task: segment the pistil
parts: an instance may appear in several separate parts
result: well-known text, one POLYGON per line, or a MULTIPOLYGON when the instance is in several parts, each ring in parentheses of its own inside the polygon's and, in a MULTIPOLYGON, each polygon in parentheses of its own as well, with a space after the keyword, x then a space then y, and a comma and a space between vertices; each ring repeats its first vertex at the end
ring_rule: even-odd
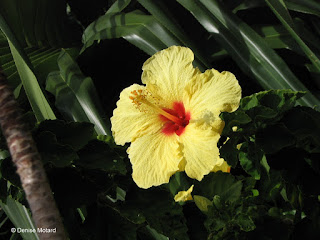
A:
POLYGON ((152 103, 146 99, 146 95, 144 95, 142 90, 137 90, 139 91, 133 90, 135 91, 130 92, 134 95, 129 97, 133 102, 134 103, 138 105, 145 104, 149 106, 161 115, 174 122, 177 123, 181 122, 181 119, 163 110, 163 109, 152 103))
POLYGON ((134 90, 129 97, 132 101, 138 107, 144 104, 151 108, 156 111, 155 112, 159 114, 160 120, 165 123, 163 127, 162 132, 167 135, 170 135, 176 133, 179 137, 183 133, 185 128, 189 123, 190 117, 190 113, 185 111, 184 106, 182 102, 173 102, 173 109, 163 108, 159 107, 158 105, 153 103, 147 99, 147 95, 141 90, 134 90))

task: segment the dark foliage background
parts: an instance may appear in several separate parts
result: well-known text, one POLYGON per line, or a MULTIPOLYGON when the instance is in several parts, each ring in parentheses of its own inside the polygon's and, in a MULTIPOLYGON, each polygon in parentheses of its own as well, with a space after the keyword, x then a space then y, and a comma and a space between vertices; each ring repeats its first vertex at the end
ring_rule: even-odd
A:
MULTIPOLYGON (((25 120, 29 123, 43 159, 50 183, 63 218, 70 239, 252 239, 320 239, 320 190, 318 185, 320 178, 319 158, 320 148, 319 82, 320 78, 319 56, 320 20, 320 4, 313 0, 255 1, 181 0, 144 1, 127 0, 109 1, 95 0, 67 1, 31 0, 27 2, 4 0, 0 2, 0 64, 4 70, 19 102, 25 112, 25 120), (134 83, 140 83, 141 67, 149 56, 171 45, 189 46, 195 53, 194 65, 203 70, 210 68, 235 73, 244 94, 237 112, 220 114, 226 124, 219 143, 220 153, 232 168, 230 174, 220 172, 208 174, 201 182, 188 178, 184 173, 176 173, 167 184, 145 190, 137 188, 131 177, 131 166, 124 147, 116 146, 111 135, 109 119, 122 90, 134 83), (179 191, 186 190, 194 183, 193 202, 175 203, 173 197, 179 191), (31 91, 36 85, 37 91, 31 91)), ((0 239, 37 239, 34 234, 10 233, 12 227, 33 228, 25 198, 2 136, 0 138, 0 239)))

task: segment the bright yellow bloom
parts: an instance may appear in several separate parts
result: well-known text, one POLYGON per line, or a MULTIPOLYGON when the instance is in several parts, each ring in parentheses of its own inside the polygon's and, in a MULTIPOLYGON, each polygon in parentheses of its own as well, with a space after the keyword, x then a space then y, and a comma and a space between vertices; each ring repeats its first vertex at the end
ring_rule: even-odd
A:
POLYGON ((186 191, 180 191, 175 195, 174 199, 176 202, 180 202, 180 201, 184 202, 190 200, 192 200, 193 199, 191 193, 193 190, 194 185, 193 185, 186 191))
POLYGON ((241 96, 241 89, 234 75, 229 72, 219 72, 213 68, 202 73, 191 65, 195 56, 189 48, 173 46, 155 54, 143 64, 142 83, 147 86, 134 84, 122 91, 116 108, 111 119, 113 135, 116 143, 122 145, 131 141, 131 145, 127 150, 133 169, 132 178, 140 188, 147 188, 167 183, 172 175, 178 171, 185 171, 188 176, 201 181, 203 177, 211 171, 226 170, 226 162, 219 155, 217 144, 225 123, 218 117, 221 112, 232 112, 238 108, 241 96))

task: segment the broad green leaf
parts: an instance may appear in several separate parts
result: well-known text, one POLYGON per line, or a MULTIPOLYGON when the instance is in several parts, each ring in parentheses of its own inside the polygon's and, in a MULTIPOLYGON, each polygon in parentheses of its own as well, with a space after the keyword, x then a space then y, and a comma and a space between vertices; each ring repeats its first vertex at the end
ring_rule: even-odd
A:
POLYGON ((131 1, 132 0, 118 0, 114 2, 111 7, 110 7, 106 13, 116 13, 121 12, 124 8, 128 6, 131 1))
POLYGON ((2 160, 1 165, 1 169, 0 169, 3 179, 8 180, 6 181, 15 187, 20 188, 21 188, 21 183, 19 175, 16 172, 17 170, 11 159, 10 155, 9 157, 6 158, 2 160))
POLYGON ((81 51, 82 53, 87 48, 91 46, 95 41, 99 41, 105 39, 119 38, 122 37, 148 54, 151 55, 171 45, 181 45, 180 41, 170 32, 164 27, 152 16, 145 14, 137 10, 129 13, 108 13, 102 16, 88 26, 83 33, 83 40, 84 46, 81 51))
POLYGON ((264 26, 258 25, 260 26, 252 26, 252 27, 264 40, 268 45, 270 47, 273 49, 289 49, 301 55, 305 55, 301 49, 294 39, 293 40, 291 36, 288 32, 282 25, 262 25, 264 26))
POLYGON ((264 6, 266 4, 263 1, 259 0, 242 0, 239 5, 238 5, 233 9, 233 13, 237 13, 238 11, 243 10, 251 9, 264 6))
MULTIPOLYGON (((28 59, 29 59, 33 68, 35 74, 41 86, 45 81, 48 73, 54 70, 58 70, 58 67, 56 61, 61 49, 57 49, 49 47, 43 47, 39 48, 33 47, 25 47, 24 50, 28 59)), ((7 79, 10 85, 14 90, 16 98, 19 96, 22 85, 20 78, 11 53, 10 48, 8 44, 7 39, 4 34, 0 30, 0 65, 2 66, 3 70, 7 77, 7 79)))
POLYGON ((239 139, 234 136, 224 142, 220 149, 220 154, 223 159, 232 167, 235 168, 238 162, 238 150, 237 148, 238 140, 239 139))
MULTIPOLYGON (((6 37, 8 41, 10 41, 15 47, 16 45, 17 50, 21 56, 22 58, 26 59, 27 62, 26 62, 29 66, 30 67, 31 65, 27 59, 28 59, 24 51, 23 51, 21 46, 20 43, 15 35, 12 31, 4 17, 0 13, 0 29, 6 37)), ((22 25, 17 24, 17 26, 19 26, 20 27, 22 25)))
POLYGON ((202 212, 208 212, 208 206, 212 206, 212 201, 211 201, 208 199, 202 196, 196 195, 194 195, 193 198, 196 205, 202 212))
POLYGON ((289 10, 294 10, 292 11, 300 12, 308 14, 312 14, 317 16, 320 17, 320 5, 319 1, 315 0, 286 0, 284 1, 289 10))
POLYGON ((22 82, 32 108, 38 121, 41 121, 45 119, 55 119, 55 116, 42 91, 39 85, 36 77, 33 72, 32 65, 29 60, 27 56, 14 35, 11 31, 7 23, 4 18, 0 14, 0 27, 2 32, 6 35, 11 51, 14 60, 22 82))
POLYGON ((40 87, 37 79, 33 71, 30 66, 24 58, 18 53, 21 52, 16 49, 20 46, 15 46, 9 41, 9 45, 16 65, 24 88, 28 98, 33 111, 38 121, 42 121, 46 119, 54 119, 56 118, 40 87))
POLYGON ((146 229, 149 231, 150 235, 155 239, 153 240, 169 240, 169 238, 159 233, 154 229, 152 228, 148 225, 147 227, 146 225, 146 229))
POLYGON ((295 105, 296 101, 304 95, 304 92, 295 92, 291 90, 267 90, 269 91, 264 91, 242 98, 240 104, 240 109, 245 111, 246 114, 253 119, 258 119, 260 120, 264 118, 266 119, 275 117, 276 115, 280 115, 284 112, 290 109, 295 105))
MULTIPOLYGON (((320 53, 320 47, 318 43, 320 39, 320 36, 318 36, 314 33, 316 32, 311 32, 308 28, 308 22, 301 20, 303 19, 295 18, 293 21, 295 28, 295 30, 297 33, 308 46, 310 46, 310 47, 314 53, 315 54, 319 57, 320 53)), ((304 54, 303 54, 305 57, 305 53, 301 50, 304 54)), ((296 43, 297 45, 299 44, 297 43, 296 43)), ((294 40, 292 37, 291 38, 294 40)))
POLYGON ((214 173, 210 173, 209 175, 205 176, 203 180, 200 182, 195 184, 195 189, 197 189, 200 193, 201 194, 197 194, 203 196, 209 199, 213 199, 215 195, 221 196, 220 197, 222 202, 235 202, 240 197, 242 186, 242 182, 235 179, 235 177, 228 173, 218 172, 214 173))
MULTIPOLYGON (((190 0, 176 0, 183 6, 192 13, 195 17, 209 33, 211 33, 221 46, 225 48, 228 52, 239 65, 243 71, 251 75, 257 80, 260 85, 266 89, 288 89, 306 91, 307 89, 302 82, 298 80, 285 63, 266 43, 253 29, 225 8, 216 0, 211 1, 199 0, 192 1, 190 0)), ((309 106, 319 105, 319 100, 309 92, 303 99, 299 100, 302 104, 309 106)))
MULTIPOLYGON (((96 201, 97 197, 98 188, 97 184, 90 179, 88 177, 86 174, 82 174, 79 170, 74 167, 70 166, 71 167, 57 168, 52 168, 47 172, 48 180, 50 183, 51 188, 54 193, 55 199, 58 206, 60 207, 63 219, 65 215, 68 215, 68 211, 72 209, 76 212, 76 209, 87 205, 92 204, 96 201)), ((107 186, 108 188, 108 183, 104 182, 107 186)), ((69 224, 73 224, 71 221, 69 224)))
POLYGON ((227 123, 222 134, 231 138, 227 143, 222 146, 221 151, 224 158, 225 156, 227 161, 231 160, 229 164, 236 166, 232 163, 236 162, 233 156, 232 152, 234 152, 235 147, 238 143, 234 135, 232 128, 235 126, 242 129, 235 134, 249 134, 251 135, 255 133, 257 129, 265 127, 265 124, 269 124, 274 123, 280 120, 286 112, 295 106, 297 100, 305 94, 302 92, 295 92, 291 90, 269 90, 253 94, 249 96, 242 98, 240 102, 240 106, 238 110, 232 113, 221 113, 220 117, 227 123))
MULTIPOLYGON (((289 10, 290 10, 303 13, 310 14, 317 16, 320 16, 320 4, 316 1, 318 0, 284 0, 284 2, 289 10)), ((235 13, 241 10, 253 9, 258 7, 262 7, 266 6, 266 2, 259 0, 244 0, 232 11, 235 13)))
POLYGON ((57 167, 65 167, 70 166, 72 162, 76 161, 78 158, 78 156, 75 151, 72 147, 68 145, 64 145, 58 142, 56 137, 54 133, 48 131, 44 131, 39 133, 34 137, 34 138, 37 143, 37 147, 39 152, 41 155, 42 162, 45 164, 50 163, 57 167))
POLYGON ((263 151, 255 146, 255 144, 245 142, 241 147, 239 154, 239 160, 240 164, 245 171, 249 174, 256 180, 260 180, 261 165, 260 163, 263 159, 265 157, 263 151))
POLYGON ((303 107, 295 107, 287 112, 282 121, 285 125, 287 130, 295 137, 297 146, 311 153, 320 153, 320 113, 314 109, 303 107))
POLYGON ((84 147, 78 151, 79 159, 73 163, 77 166, 81 166, 87 169, 99 169, 111 173, 119 173, 125 176, 126 172, 126 166, 122 158, 118 155, 116 151, 107 144, 100 141, 96 140, 90 142, 84 147))
MULTIPOLYGON (((260 34, 269 46, 274 49, 284 48, 289 49, 300 55, 305 56, 304 52, 283 25, 271 25, 263 26, 260 25, 256 26, 252 26, 255 31, 260 34)), ((293 21, 295 28, 297 32, 308 45, 313 48, 314 52, 319 55, 320 51, 320 47, 318 43, 319 39, 315 35, 315 34, 309 31, 307 27, 303 21, 298 19, 294 19, 293 21)))
POLYGON ((136 189, 127 193, 126 200, 125 204, 136 210, 138 210, 141 215, 145 216, 146 222, 154 229, 159 233, 166 236, 170 239, 175 239, 180 240, 189 239, 187 232, 186 220, 184 216, 182 206, 174 202, 172 195, 167 191, 162 190, 158 188, 152 188, 147 190, 141 189, 136 189))
MULTIPOLYGON (((36 228, 32 220, 29 212, 26 208, 26 207, 10 197, 6 198, 6 203, 0 201, 0 205, 16 228, 27 229, 36 229, 36 228)), ((39 240, 37 233, 20 233, 24 240, 39 240)))
POLYGON ((22 47, 41 47, 48 46, 55 47, 68 46, 80 40, 80 29, 75 22, 71 22, 66 13, 66 1, 35 0, 23 1, 2 0, 0 3, 0 14, 5 21, 12 34, 7 35, 7 31, 3 31, 14 46, 20 45, 22 47), (13 41, 13 36, 17 40, 13 41))
POLYGON ((296 32, 294 24, 288 11, 285 4, 282 2, 278 0, 265 0, 266 2, 277 17, 297 42, 315 67, 316 67, 317 71, 320 72, 320 61, 316 55, 314 53, 305 43, 296 32))
POLYGON ((40 123, 36 130, 36 134, 43 132, 50 132, 54 134, 57 141, 62 144, 71 146, 76 151, 80 149, 86 145, 89 141, 94 139, 94 128, 93 124, 86 122, 78 123, 80 122, 66 122, 59 120, 48 120, 40 123))
POLYGON ((46 90, 47 90, 56 96, 56 106, 64 116, 66 119, 81 122, 92 122, 95 126, 95 130, 98 135, 110 135, 110 130, 107 121, 103 114, 95 87, 90 77, 85 77, 82 73, 76 62, 72 58, 66 50, 62 50, 58 59, 58 63, 60 71, 53 72, 49 74, 47 79, 46 90))
MULTIPOLYGON (((2 175, 0 172, 0 201, 5 201, 7 197, 7 181, 4 179, 3 179, 1 175, 2 175)), ((1 165, 1 160, 0 162, 0 167, 1 165)), ((0 225, 0 230, 1 228, 1 223, 0 225)))
POLYGON ((174 197, 179 191, 185 191, 190 187, 190 183, 188 182, 188 178, 184 172, 176 172, 170 179, 170 181, 167 186, 174 197))
POLYGON ((200 50, 198 46, 187 36, 180 25, 175 21, 175 17, 167 10, 165 4, 161 1, 138 0, 138 2, 148 10, 155 18, 157 20, 171 32, 181 43, 180 45, 184 45, 191 48, 195 54, 196 58, 194 64, 202 70, 209 68, 210 64, 207 60, 204 53, 200 50))
POLYGON ((240 228, 242 230, 246 232, 248 232, 254 230, 256 227, 253 221, 250 216, 247 215, 242 213, 243 214, 241 214, 237 216, 235 221, 236 221, 240 228))
POLYGON ((81 123, 75 122, 71 122, 67 123, 63 121, 59 120, 48 120, 40 123, 38 127, 34 130, 33 136, 37 144, 38 150, 42 157, 42 161, 45 163, 51 162, 55 167, 65 167, 70 166, 73 162, 78 160, 79 158, 76 152, 85 146, 90 140, 94 139, 94 125, 86 122, 81 123))
MULTIPOLYGON (((66 16, 66 5, 65 1, 36 0, 24 1, 18 1, 4 0, 0 2, 0 28, 5 34, 8 39, 33 71, 36 76, 40 86, 44 83, 48 73, 57 69, 56 59, 59 53, 57 47, 74 45, 76 42, 80 43, 80 28, 66 16)), ((0 62, 8 79, 10 85, 13 87, 15 96, 19 96, 22 85, 9 48, 7 48, 7 41, 4 42, 0 41, 0 62)), ((2 34, 0 30, 0 38, 2 38, 2 34)))
POLYGON ((235 126, 245 125, 246 124, 251 122, 252 120, 242 109, 238 109, 238 110, 231 114, 227 113, 223 113, 220 115, 225 122, 226 124, 223 130, 224 135, 229 134, 233 132, 232 128, 235 126))
POLYGON ((295 141, 294 137, 286 127, 282 124, 276 124, 274 125, 270 125, 265 128, 264 129, 257 132, 256 137, 256 144, 261 147, 264 151, 266 153, 270 154, 275 153, 279 151, 283 148, 294 145, 295 141))

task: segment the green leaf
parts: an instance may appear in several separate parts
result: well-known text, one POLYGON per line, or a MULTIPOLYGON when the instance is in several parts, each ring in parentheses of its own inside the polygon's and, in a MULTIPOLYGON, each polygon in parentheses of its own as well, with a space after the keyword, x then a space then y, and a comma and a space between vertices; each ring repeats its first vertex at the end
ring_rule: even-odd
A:
POLYGON ((252 143, 248 146, 247 142, 241 145, 241 150, 239 153, 239 160, 242 167, 242 168, 256 180, 260 180, 260 160, 261 162, 263 156, 263 152, 259 149, 255 148, 252 143))
POLYGON ((56 96, 56 106, 65 117, 66 119, 81 122, 92 122, 95 126, 95 130, 98 135, 110 135, 110 130, 108 124, 104 116, 97 94, 97 92, 91 78, 83 75, 79 67, 66 50, 62 50, 58 59, 58 63, 60 71, 50 73, 47 79, 46 90, 47 90, 56 96))
POLYGON ((148 226, 146 226, 146 228, 149 232, 150 234, 154 239, 155 240, 168 240, 168 238, 167 237, 163 235, 158 233, 155 229, 151 228, 148 224, 148 226))
POLYGON ((146 190, 137 189, 128 193, 126 197, 126 204, 128 204, 133 208, 137 209, 145 216, 147 223, 159 233, 164 235, 171 239, 175 239, 179 240, 185 239, 189 239, 187 232, 186 220, 183 214, 182 210, 182 206, 174 202, 171 193, 165 191, 158 188, 154 188, 146 190))
POLYGON ((16 1, 4 0, 0 2, 0 26, 6 37, 0 32, 0 39, 4 38, 5 42, 0 40, 0 62, 6 75, 10 85, 13 87, 16 98, 19 96, 21 88, 21 81, 12 57, 6 38, 8 39, 26 62, 37 78, 40 86, 45 82, 48 73, 58 69, 56 59, 60 51, 59 47, 63 46, 66 47, 80 43, 81 38, 79 28, 74 22, 71 22, 66 13, 66 3, 63 1, 51 1, 45 0, 41 1, 35 0, 31 0, 27 2, 23 1, 16 1))
POLYGON ((75 22, 71 22, 66 13, 66 1, 53 1, 47 0, 37 1, 39 0, 20 1, 2 0, 0 3, 0 14, 5 21, 12 34, 7 34, 7 31, 3 31, 14 46, 30 47, 35 46, 39 47, 48 46, 55 47, 68 46, 80 40, 80 29, 75 22))
POLYGON ((87 48, 91 46, 95 41, 99 41, 105 39, 119 38, 122 37, 148 54, 151 55, 167 47, 174 45, 181 45, 180 41, 177 40, 175 36, 164 27, 152 16, 144 14, 140 11, 137 10, 129 13, 108 13, 102 16, 88 26, 83 33, 83 40, 84 46, 81 51, 82 52, 87 48))
POLYGON ((171 177, 169 182, 167 186, 174 197, 179 191, 185 191, 190 188, 190 183, 188 182, 188 178, 186 174, 183 172, 177 172, 171 177))
POLYGON ((300 46, 312 63, 316 68, 319 73, 320 71, 320 61, 316 55, 314 53, 304 42, 297 33, 296 33, 294 24, 284 3, 278 0, 265 0, 271 9, 275 14, 280 21, 285 27, 300 46))
POLYGON ((229 113, 221 113, 220 116, 225 122, 226 124, 223 131, 223 135, 227 135, 233 132, 232 128, 235 126, 239 126, 247 124, 251 122, 252 120, 242 109, 238 109, 238 110, 231 114, 229 113))
POLYGON ((271 169, 268 176, 266 175, 265 174, 260 182, 259 191, 259 196, 266 201, 274 200, 278 198, 280 195, 280 191, 282 190, 283 186, 283 180, 280 172, 272 170, 271 169))
MULTIPOLYGON (((222 47, 226 49, 231 56, 243 71, 251 75, 257 80, 260 85, 266 89, 291 89, 297 91, 306 91, 307 89, 302 82, 298 80, 285 63, 266 43, 253 29, 229 11, 221 4, 216 0, 209 1, 203 0, 198 0, 194 1, 188 0, 176 0, 182 5, 191 12, 207 31, 212 34, 222 47)), ((319 99, 309 93, 299 101, 305 105, 310 106, 319 105, 319 99)))
POLYGON ((31 66, 23 58, 19 53, 14 45, 9 41, 9 45, 14 59, 24 88, 28 97, 31 106, 36 117, 38 121, 42 121, 46 119, 54 119, 56 118, 40 87, 37 79, 33 71, 29 66, 31 66))
POLYGON ((266 153, 270 154, 275 153, 277 152, 283 148, 291 146, 295 144, 295 140, 294 137, 286 127, 282 124, 276 124, 274 125, 270 125, 263 129, 257 132, 256 137, 256 144, 260 146, 264 151, 266 153))
POLYGON ((21 183, 19 175, 16 172, 16 167, 13 163, 11 159, 11 157, 6 157, 8 158, 3 159, 1 163, 1 172, 2 178, 8 181, 9 183, 18 188, 21 188, 21 183))
POLYGON ((37 146, 38 150, 41 155, 43 163, 45 164, 49 162, 53 164, 54 166, 59 167, 63 167, 70 166, 72 162, 79 158, 78 157, 78 156, 72 147, 68 145, 64 145, 58 142, 56 137, 54 133, 48 131, 45 131, 41 132, 35 136, 35 141, 37 142, 37 146))
POLYGON ((237 111, 230 113, 221 113, 220 116, 225 121, 226 125, 223 131, 223 135, 231 139, 221 146, 221 151, 222 157, 225 157, 229 164, 235 167, 237 160, 234 155, 238 153, 235 149, 242 136, 248 137, 254 134, 259 129, 264 128, 268 124, 275 123, 280 120, 287 111, 293 108, 299 98, 305 93, 301 92, 295 92, 291 90, 269 90, 253 94, 249 96, 242 98, 240 102, 240 106, 237 111), (238 130, 234 133, 231 127, 237 126, 238 130))
POLYGON ((78 166, 81 166, 88 169, 100 169, 107 172, 114 173, 112 172, 119 173, 125 176, 126 172, 126 166, 122 158, 118 155, 116 151, 107 144, 101 141, 95 140, 86 145, 85 147, 78 151, 79 159, 73 163, 78 166))
POLYGON ((106 13, 116 13, 120 12, 124 9, 130 4, 131 0, 118 0, 114 2, 111 7, 110 7, 106 13))
POLYGON ((59 120, 48 120, 40 123, 34 132, 34 138, 37 144, 38 149, 42 157, 43 162, 46 163, 50 162, 57 167, 63 167, 70 166, 73 162, 79 158, 76 152, 78 150, 85 146, 90 140, 94 139, 94 132, 93 125, 89 123, 77 123, 73 122, 67 123, 63 121, 59 120))
MULTIPOLYGON (((294 11, 307 14, 311 14, 319 17, 320 15, 320 4, 318 3, 314 0, 284 0, 283 2, 285 3, 288 9, 294 11)), ((266 6, 266 3, 260 0, 244 0, 233 10, 234 14, 240 10, 245 10, 257 8, 266 6)))
POLYGON ((200 193, 201 194, 197 194, 205 197, 212 200, 215 195, 219 195, 221 199, 221 201, 226 202, 233 202, 237 201, 240 196, 242 187, 242 183, 241 181, 237 181, 234 176, 230 175, 229 173, 217 172, 215 173, 210 173, 209 175, 205 176, 203 180, 199 183, 195 183, 195 189, 197 189, 200 193))
MULTIPOLYGON (((7 181, 0 176, 0 201, 5 201, 7 197, 7 181)), ((1 225, 0 223, 0 227, 1 229, 1 225)), ((1 171, 0 174, 1 176, 1 171)), ((1 167, 1 163, 0 165, 1 167)))
POLYGON ((213 206, 212 201, 211 201, 208 199, 202 196, 196 195, 194 195, 193 198, 196 205, 201 211, 205 213, 206 212, 208 212, 208 206, 213 206))
POLYGON ((246 231, 244 232, 248 232, 254 230, 256 227, 253 221, 250 216, 249 216, 245 214, 242 214, 238 215, 235 221, 236 221, 241 230, 246 231))
MULTIPOLYGON (((62 218, 64 215, 68 215, 71 210, 95 203, 97 196, 98 188, 97 184, 90 179, 84 174, 79 171, 79 170, 72 166, 73 167, 57 168, 52 168, 47 170, 48 179, 50 183, 51 188, 54 193, 55 199, 57 203, 61 210, 62 218)), ((108 183, 104 182, 104 185, 108 185, 108 183)))
POLYGON ((297 146, 304 149, 309 152, 314 153, 320 153, 320 113, 317 111, 310 108, 302 107, 295 107, 289 111, 284 117, 282 121, 286 127, 287 131, 289 131, 295 138, 297 146))
POLYGON ((81 123, 77 122, 71 122, 67 123, 61 120, 48 120, 40 123, 37 129, 38 133, 46 131, 54 134, 58 142, 62 144, 71 146, 76 151, 80 149, 86 145, 89 141, 94 139, 94 128, 93 124, 84 122, 81 123))
MULTIPOLYGON (((27 229, 33 229, 37 230, 32 220, 29 212, 26 208, 26 207, 10 197, 6 198, 6 203, 0 201, 0 205, 1 207, 9 218, 16 228, 27 229)), ((20 233, 24 240, 39 240, 38 236, 36 232, 35 233, 31 232, 32 233, 20 233)))
POLYGON ((38 81, 33 71, 32 66, 27 56, 9 27, 7 23, 0 13, 0 28, 6 36, 8 40, 12 55, 14 60, 22 82, 32 108, 38 121, 41 121, 45 119, 55 119, 55 116, 42 91, 38 83, 38 81))
POLYGON ((320 3, 313 0, 286 0, 284 1, 288 9, 298 12, 309 14, 312 14, 317 16, 320 17, 320 3))
POLYGON ((175 21, 175 17, 171 15, 169 11, 166 8, 165 4, 161 1, 138 0, 138 2, 148 10, 155 18, 157 20, 171 32, 171 33, 182 43, 178 45, 183 45, 188 47, 192 49, 195 54, 196 58, 194 62, 195 66, 199 67, 202 70, 209 68, 210 64, 205 57, 205 55, 199 48, 185 33, 180 25, 175 21))
POLYGON ((230 137, 232 138, 228 140, 221 146, 220 150, 220 154, 223 159, 232 167, 235 168, 238 162, 238 150, 237 148, 238 138, 234 137, 230 137))
POLYGON ((304 53, 296 42, 282 25, 259 25, 255 26, 251 26, 264 40, 268 45, 270 48, 275 49, 289 49, 299 54, 300 55, 304 55, 304 53))
POLYGON ((245 111, 248 116, 256 121, 260 121, 266 119, 271 119, 277 116, 281 116, 284 112, 292 108, 295 104, 298 99, 304 95, 304 92, 295 92, 291 90, 270 90, 268 91, 263 91, 241 99, 240 105, 240 109, 245 111))
MULTIPOLYGON (((38 48, 32 47, 28 47, 23 49, 24 50, 33 67, 34 72, 40 85, 44 84, 48 74, 48 73, 54 70, 58 70, 58 66, 56 61, 58 56, 61 50, 49 47, 44 47, 38 48)), ((14 93, 17 99, 18 95, 19 96, 22 85, 18 72, 16 67, 6 38, 4 34, 0 30, 0 65, 2 66, 3 70, 7 77, 7 79, 10 85, 14 90, 14 93), (2 38, 5 41, 1 41, 2 38)))

